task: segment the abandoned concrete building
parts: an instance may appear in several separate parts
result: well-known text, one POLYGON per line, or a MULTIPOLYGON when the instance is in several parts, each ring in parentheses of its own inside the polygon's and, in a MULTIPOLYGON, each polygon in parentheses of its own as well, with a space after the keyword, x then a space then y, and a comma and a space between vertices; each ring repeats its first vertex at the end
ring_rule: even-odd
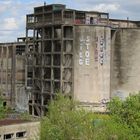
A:
POLYGON ((40 126, 40 122, 38 121, 33 121, 17 120, 0 120, 0 140, 13 140, 11 139, 16 140, 16 139, 23 140, 39 140, 40 126))
POLYGON ((44 115, 44 113, 47 109, 46 107, 49 100, 53 99, 54 95, 59 91, 68 95, 70 95, 75 99, 81 102, 83 106, 93 107, 100 110, 104 109, 104 103, 108 102, 112 96, 119 96, 122 98, 126 96, 131 92, 138 91, 140 90, 140 68, 138 67, 139 63, 139 55, 138 53, 140 49, 139 39, 140 35, 140 22, 125 20, 110 19, 108 13, 89 11, 80 11, 71 9, 67 9, 65 5, 57 4, 45 5, 34 8, 34 14, 27 14, 26 27, 26 38, 31 37, 33 38, 32 42, 27 42, 26 51, 27 58, 26 63, 26 90, 29 95, 29 112, 33 115, 44 115))
POLYGON ((110 19, 108 13, 89 11, 82 11, 71 9, 67 9, 65 5, 59 4, 53 4, 51 5, 45 5, 38 7, 34 7, 34 13, 26 15, 26 38, 20 39, 20 37, 16 43, 4 43, 0 44, 0 58, 1 70, 0 81, 2 93, 5 98, 7 103, 20 110, 29 111, 30 114, 39 116, 43 116, 47 110, 47 105, 49 100, 53 99, 56 93, 60 92, 72 97, 80 102, 82 106, 92 108, 96 111, 104 111, 106 102, 107 102, 114 96, 118 96, 123 99, 131 93, 140 91, 140 74, 139 62, 140 40, 139 42, 140 34, 140 22, 127 20, 110 19))
POLYGON ((0 96, 6 101, 2 102, 5 107, 6 105, 16 109, 16 110, 25 111, 28 107, 28 99, 25 90, 25 54, 26 38, 24 37, 20 38, 17 38, 17 42, 9 43, 0 43, 0 91, 1 95, 0 96))

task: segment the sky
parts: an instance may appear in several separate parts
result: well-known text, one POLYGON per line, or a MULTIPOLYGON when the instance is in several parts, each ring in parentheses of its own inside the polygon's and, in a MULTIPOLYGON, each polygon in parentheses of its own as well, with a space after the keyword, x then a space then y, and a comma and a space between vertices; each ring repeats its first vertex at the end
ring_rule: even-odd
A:
POLYGON ((34 13, 33 12, 34 7, 40 6, 44 4, 44 1, 48 4, 58 3, 62 4, 66 4, 67 8, 69 8, 81 10, 88 10, 104 12, 108 12, 111 18, 123 19, 127 19, 128 16, 130 20, 139 20, 140 22, 140 0, 4 0, 0 0, 0 42, 12 42, 16 41, 17 37, 21 37, 25 36, 26 22, 26 14, 34 13))

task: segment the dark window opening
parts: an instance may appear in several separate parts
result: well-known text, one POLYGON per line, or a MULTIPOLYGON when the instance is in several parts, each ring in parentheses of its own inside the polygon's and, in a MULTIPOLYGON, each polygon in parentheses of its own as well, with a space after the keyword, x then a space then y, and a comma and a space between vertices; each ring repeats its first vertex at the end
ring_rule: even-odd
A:
POLYGON ((9 134, 5 134, 4 136, 4 140, 12 139, 14 135, 13 133, 9 134))
POLYGON ((71 53, 73 49, 73 41, 67 40, 65 41, 64 42, 64 52, 69 53, 71 53))
POLYGON ((52 13, 45 13, 44 16, 44 21, 47 23, 52 23, 52 13))
POLYGON ((21 55, 25 53, 25 45, 21 46, 23 45, 19 46, 16 46, 16 54, 21 55))
POLYGON ((36 105, 35 107, 34 105, 34 115, 36 116, 40 116, 41 114, 41 108, 40 107, 36 105))
POLYGON ((45 66, 49 65, 50 67, 51 63, 51 55, 45 55, 44 58, 43 62, 44 60, 44 64, 45 66))
POLYGON ((60 88, 60 82, 54 82, 54 92, 57 93, 59 92, 60 88))
MULTIPOLYGON (((32 114, 32 107, 33 106, 29 105, 29 114, 33 115, 32 114)), ((28 101, 31 102, 33 101, 28 101)))
POLYGON ((58 54, 54 55, 54 56, 53 60, 54 58, 53 65, 58 66, 60 65, 60 56, 61 55, 58 54))
POLYGON ((33 72, 28 72, 27 75, 28 78, 32 78, 33 74, 33 72))
POLYGON ((46 68, 45 70, 44 68, 44 79, 50 79, 51 77, 51 69, 50 68, 46 68))
POLYGON ((59 41, 55 41, 53 45, 54 45, 54 52, 60 52, 61 50, 61 42, 59 41))
POLYGON ((54 18, 55 16, 54 21, 56 23, 60 23, 62 20, 62 12, 57 10, 58 11, 54 11, 54 18))
POLYGON ((45 41, 44 44, 44 52, 51 52, 52 48, 52 42, 50 41, 45 41))
POLYGON ((52 28, 50 27, 46 28, 45 29, 45 33, 44 38, 50 39, 51 37, 52 39, 52 28))
POLYGON ((90 24, 91 24, 95 23, 93 21, 93 17, 90 17, 90 24))
POLYGON ((44 102, 44 105, 47 105, 51 99, 51 96, 49 95, 43 95, 44 100, 43 104, 44 102))
POLYGON ((27 82, 27 86, 32 86, 32 79, 28 79, 27 82))
POLYGON ((44 92, 50 92, 51 90, 51 83, 49 82, 44 82, 44 92))
POLYGON ((61 38, 61 27, 54 27, 54 38, 61 38))
POLYGON ((54 68, 53 72, 54 70, 54 79, 58 79, 59 81, 60 77, 60 69, 58 68, 54 68))
POLYGON ((65 26, 64 29, 64 37, 67 38, 72 38, 73 36, 73 27, 69 26, 65 26))
POLYGON ((16 138, 21 138, 26 137, 26 131, 22 132, 17 132, 16 134, 16 138))
POLYGON ((6 107, 7 106, 7 102, 3 102, 3 107, 6 107))

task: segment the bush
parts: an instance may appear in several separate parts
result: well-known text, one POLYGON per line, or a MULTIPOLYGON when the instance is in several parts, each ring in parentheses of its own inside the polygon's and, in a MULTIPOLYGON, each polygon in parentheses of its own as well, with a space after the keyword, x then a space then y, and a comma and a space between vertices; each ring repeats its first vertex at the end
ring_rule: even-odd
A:
MULTIPOLYGON (((107 115, 100 114, 96 114, 92 112, 83 110, 83 109, 77 107, 78 103, 75 102, 67 97, 65 97, 62 95, 57 95, 55 100, 54 100, 49 104, 47 116, 44 117, 41 122, 41 140, 137 140, 137 139, 132 133, 131 129, 129 129, 128 125, 122 124, 117 121, 116 121, 107 115)), ((113 107, 113 101, 112 103, 111 101, 112 105, 113 107)))
POLYGON ((76 109, 76 103, 72 100, 71 100, 67 97, 65 97, 61 95, 57 95, 56 100, 52 101, 49 106, 48 116, 47 114, 47 116, 43 118, 41 125, 41 140, 88 140, 93 139, 93 129, 91 113, 81 109, 76 109))
POLYGON ((125 125, 129 125, 127 126, 132 130, 133 134, 135 134, 140 140, 140 111, 139 113, 140 107, 140 93, 139 93, 135 95, 132 95, 126 98, 126 100, 122 101, 120 99, 116 98, 112 99, 113 100, 109 103, 108 108, 110 110, 112 118, 116 121, 125 125))
POLYGON ((0 96, 0 119, 3 119, 6 115, 6 109, 7 108, 3 107, 3 100, 0 96))

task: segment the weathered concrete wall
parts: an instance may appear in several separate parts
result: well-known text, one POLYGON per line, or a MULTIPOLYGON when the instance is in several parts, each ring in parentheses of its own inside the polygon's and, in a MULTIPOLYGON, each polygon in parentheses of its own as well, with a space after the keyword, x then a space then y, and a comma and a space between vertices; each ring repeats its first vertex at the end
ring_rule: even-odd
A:
POLYGON ((16 110, 23 112, 24 111, 28 111, 28 95, 25 91, 25 55, 16 55, 16 75, 15 79, 16 77, 15 92, 15 96, 16 110))
POLYGON ((4 99, 6 102, 7 106, 13 107, 17 109, 22 111, 24 110, 28 110, 28 96, 25 92, 25 55, 17 54, 16 53, 16 44, 0 44, 0 90, 4 99))
POLYGON ((4 140, 4 135, 8 135, 8 134, 12 135, 12 138, 9 139, 13 139, 28 140, 39 140, 40 132, 40 122, 27 122, 25 123, 15 124, 0 126, 0 136, 1 140, 4 140), (19 138, 17 134, 18 133, 23 133, 21 132, 25 132, 23 136, 21 135, 19 138))
POLYGON ((128 93, 136 92, 140 90, 140 66, 139 68, 140 60, 140 53, 139 55, 140 49, 140 29, 117 29, 116 31, 112 31, 112 52, 111 71, 111 96, 115 96, 116 95, 122 97, 120 98, 124 98, 130 94, 128 93))
POLYGON ((75 38, 74 59, 74 97, 75 99, 85 103, 100 103, 105 100, 108 100, 110 97, 110 46, 110 28, 106 27, 96 26, 76 26, 75 29, 75 33, 76 38, 75 38))

